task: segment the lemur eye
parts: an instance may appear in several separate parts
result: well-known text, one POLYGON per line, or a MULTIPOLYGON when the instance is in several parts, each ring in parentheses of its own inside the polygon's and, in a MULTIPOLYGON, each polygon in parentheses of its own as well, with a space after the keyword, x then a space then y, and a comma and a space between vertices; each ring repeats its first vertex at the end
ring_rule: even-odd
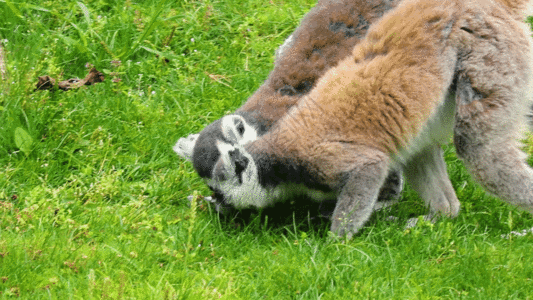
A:
POLYGON ((237 130, 239 134, 240 135, 242 136, 244 134, 245 128, 243 123, 241 121, 237 126, 237 130))
POLYGON ((237 131, 237 132, 241 137, 244 133, 245 129, 244 124, 241 119, 235 118, 234 118, 233 122, 237 131))

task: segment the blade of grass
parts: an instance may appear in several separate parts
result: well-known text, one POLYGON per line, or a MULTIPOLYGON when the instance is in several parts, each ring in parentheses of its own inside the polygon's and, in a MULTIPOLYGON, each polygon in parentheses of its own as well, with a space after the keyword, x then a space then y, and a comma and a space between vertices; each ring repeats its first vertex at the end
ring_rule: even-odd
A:
POLYGON ((86 21, 89 27, 90 28, 91 28, 92 22, 90 15, 90 13, 87 7, 82 3, 78 1, 77 3, 78 5, 81 9, 84 15, 86 21))
POLYGON ((19 11, 11 1, 7 0, 5 2, 7 5, 16 16, 21 19, 24 19, 21 12, 19 11))
POLYGON ((142 33, 139 37, 128 50, 127 50, 121 55, 120 56, 123 61, 127 60, 139 47, 139 45, 145 38, 147 36, 154 30, 159 16, 162 12, 165 7, 167 0, 162 0, 157 6, 159 7, 158 8, 156 12, 151 16, 150 23, 144 29, 142 33))
POLYGON ((0 43, 0 78, 3 82, 4 81, 7 79, 7 75, 5 63, 5 59, 4 52, 1 40, 0 43))

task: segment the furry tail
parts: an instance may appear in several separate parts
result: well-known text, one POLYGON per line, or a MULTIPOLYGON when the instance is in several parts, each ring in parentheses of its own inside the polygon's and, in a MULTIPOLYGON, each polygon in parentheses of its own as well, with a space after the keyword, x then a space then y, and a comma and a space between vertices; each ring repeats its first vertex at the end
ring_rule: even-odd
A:
POLYGON ((531 0, 496 0, 500 3, 507 7, 515 14, 522 14, 529 15, 533 12, 531 0))

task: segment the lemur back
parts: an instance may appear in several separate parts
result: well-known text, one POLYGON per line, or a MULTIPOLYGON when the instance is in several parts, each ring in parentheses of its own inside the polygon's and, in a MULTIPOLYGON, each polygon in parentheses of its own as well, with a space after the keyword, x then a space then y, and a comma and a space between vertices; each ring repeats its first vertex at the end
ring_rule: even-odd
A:
MULTIPOLYGON (((199 134, 193 134, 179 140, 174 149, 179 155, 191 161, 201 177, 212 180, 214 166, 221 157, 216 141, 243 145, 264 134, 313 88, 318 80, 326 71, 351 54, 353 47, 365 36, 370 24, 376 22, 384 13, 397 5, 400 0, 321 0, 304 18, 298 27, 278 50, 274 68, 265 82, 236 112, 212 123, 199 134)), ((400 170, 391 170, 389 177, 380 194, 380 199, 385 200, 399 197, 403 184, 400 170)))
POLYGON ((331 230, 338 234, 351 236, 359 230, 374 209, 378 193, 391 167, 399 164, 405 169, 407 180, 430 207, 430 215, 457 216, 459 203, 447 175, 441 146, 452 134, 458 154, 474 177, 489 191, 505 200, 533 213, 533 171, 527 164, 517 142, 522 130, 527 127, 526 116, 531 105, 532 46, 529 29, 523 21, 526 0, 405 0, 370 27, 368 34, 353 50, 351 55, 326 72, 309 94, 304 97, 268 132, 245 145, 235 145, 220 141, 216 144, 222 156, 213 167, 213 177, 208 184, 223 195, 226 203, 239 207, 268 205, 282 194, 305 187, 314 189, 316 198, 336 197, 337 203, 333 213, 331 230))

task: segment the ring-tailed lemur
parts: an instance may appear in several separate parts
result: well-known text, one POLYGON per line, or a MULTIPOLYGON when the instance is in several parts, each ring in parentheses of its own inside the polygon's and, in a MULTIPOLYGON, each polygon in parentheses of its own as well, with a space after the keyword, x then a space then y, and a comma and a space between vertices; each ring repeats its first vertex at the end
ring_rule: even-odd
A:
MULTIPOLYGON (((286 114, 288 110, 310 91, 320 77, 330 68, 349 55, 354 45, 364 37, 370 24, 376 21, 387 11, 396 6, 399 0, 321 0, 303 19, 300 25, 286 40, 276 53, 275 67, 264 84, 254 93, 246 103, 233 114, 224 117, 207 126, 200 134, 195 134, 179 139, 174 149, 179 155, 191 161, 201 177, 213 180, 213 167, 221 157, 217 142, 221 142, 233 145, 243 145, 256 139, 267 132, 274 124, 286 114)), ((392 169, 380 193, 380 204, 385 205, 394 203, 386 200, 397 200, 403 187, 403 180, 399 169, 392 169)), ((229 207, 224 208, 217 203, 217 208, 220 212, 227 211, 229 207)), ((215 191, 215 200, 219 190, 215 191)))
POLYGON ((378 192, 392 164, 403 164, 407 180, 426 202, 433 213, 456 216, 460 205, 448 178, 440 146, 452 134, 457 153, 476 180, 490 192, 533 214, 533 170, 526 162, 517 140, 527 125, 526 115, 531 104, 532 68, 532 43, 528 26, 523 21, 527 0, 405 0, 371 26, 365 38, 353 49, 352 54, 327 72, 310 92, 264 135, 245 145, 216 141, 221 157, 213 168, 213 175, 208 184, 222 195, 225 202, 237 207, 264 206, 293 188, 315 188, 317 199, 336 197, 337 201, 332 218, 331 230, 339 235, 353 236, 368 219, 376 202, 378 192))

